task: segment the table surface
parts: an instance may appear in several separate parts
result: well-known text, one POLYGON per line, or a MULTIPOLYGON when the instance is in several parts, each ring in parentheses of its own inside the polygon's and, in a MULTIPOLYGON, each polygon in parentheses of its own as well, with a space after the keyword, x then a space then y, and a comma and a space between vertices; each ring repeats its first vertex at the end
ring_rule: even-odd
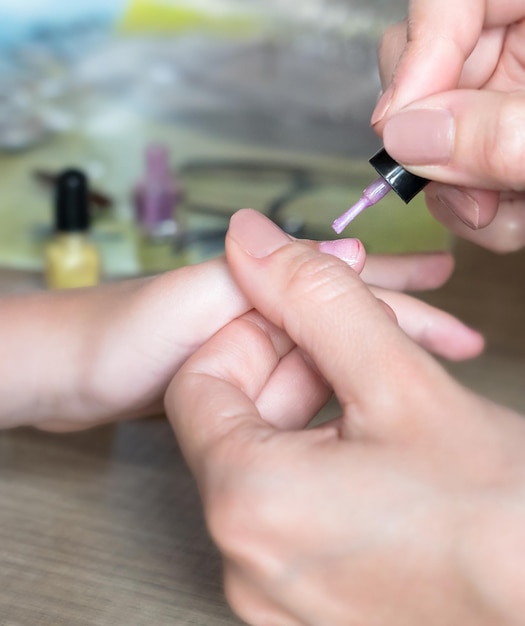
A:
MULTIPOLYGON (((0 434, 0 626, 149 626, 170 624, 211 626, 239 624, 224 602, 221 585, 221 561, 206 533, 196 489, 165 419, 159 418, 126 423, 81 434, 56 436, 25 429, 0 434)), ((521 287, 525 253, 497 256, 460 241, 456 247, 458 261, 455 276, 445 288, 423 297, 430 302, 440 305, 486 333, 488 348, 482 357, 469 363, 447 365, 448 369, 466 384, 488 396, 525 412, 525 398, 522 393, 525 370, 525 335, 522 331, 525 309, 525 290, 521 287)), ((39 284, 38 275, 0 271, 0 291, 28 290, 39 284)))

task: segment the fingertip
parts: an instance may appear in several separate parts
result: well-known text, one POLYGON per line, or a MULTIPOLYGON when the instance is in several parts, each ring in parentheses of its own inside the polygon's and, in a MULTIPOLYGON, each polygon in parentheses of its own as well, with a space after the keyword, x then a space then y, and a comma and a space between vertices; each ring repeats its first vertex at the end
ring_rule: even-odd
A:
POLYGON ((419 343, 434 354, 447 360, 457 362, 469 360, 478 357, 483 351, 485 347, 485 340, 482 334, 476 330, 466 325, 461 321, 453 316, 441 313, 440 317, 428 326, 419 338, 419 343))
POLYGON ((360 273, 364 267, 366 259, 366 252, 364 247, 360 240, 351 238, 320 242, 317 247, 321 253, 329 254, 338 258, 348 264, 355 272, 360 273))
POLYGON ((415 2, 410 8, 407 23, 407 39, 402 56, 395 69, 396 94, 391 106, 391 111, 398 111, 412 103, 432 95, 457 88, 464 65, 479 39, 483 26, 483 3, 474 2, 461 2, 448 6, 446 11, 437 3, 415 2))
POLYGON ((499 192, 495 191, 458 187, 442 184, 432 184, 427 191, 427 200, 433 207, 434 212, 440 221, 449 221, 440 219, 444 211, 451 214, 473 230, 484 228, 492 222, 497 214, 500 198, 499 192))
POLYGON ((391 106, 394 96, 394 88, 391 84, 386 90, 380 97, 377 103, 371 118, 371 127, 377 127, 384 120, 391 106))
POLYGON ((441 355, 451 361, 464 361, 476 358, 482 354, 485 348, 485 338, 476 330, 463 325, 456 334, 455 339, 441 355))

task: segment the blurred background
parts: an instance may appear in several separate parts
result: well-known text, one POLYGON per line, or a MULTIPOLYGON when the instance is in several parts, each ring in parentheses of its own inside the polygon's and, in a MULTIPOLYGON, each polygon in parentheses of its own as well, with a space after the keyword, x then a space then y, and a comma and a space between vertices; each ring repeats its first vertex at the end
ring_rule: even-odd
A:
MULTIPOLYGON (((81 170, 89 177, 90 236, 101 256, 104 278, 118 278, 160 271, 220 255, 230 214, 241 207, 259 208, 294 235, 316 238, 334 238, 330 222, 352 204, 375 175, 367 160, 381 146, 368 124, 380 88, 376 60, 377 44, 386 25, 404 18, 407 0, 201 0, 19 0, 0 0, 0 247, 0 267, 40 271, 45 268, 46 248, 55 235, 54 199, 58 175, 67 168, 81 170)), ((448 247, 447 235, 428 215, 420 198, 407 206, 390 196, 382 204, 359 217, 343 235, 360 237, 371 252, 433 250, 448 247)))

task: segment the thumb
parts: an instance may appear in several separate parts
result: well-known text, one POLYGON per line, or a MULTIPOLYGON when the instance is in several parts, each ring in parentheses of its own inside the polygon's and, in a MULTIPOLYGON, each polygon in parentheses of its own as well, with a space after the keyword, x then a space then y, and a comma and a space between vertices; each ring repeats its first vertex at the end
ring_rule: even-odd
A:
POLYGON ((388 152, 411 171, 421 176, 437 181, 463 187, 498 190, 522 190, 525 182, 525 93, 521 92, 506 93, 472 90, 459 90, 441 94, 418 102, 404 109, 387 120, 384 131, 384 143, 388 152))
POLYGON ((372 414, 393 416, 392 407, 398 407, 406 413, 405 388, 400 382, 421 376, 421 370, 430 367, 441 371, 437 364, 407 338, 355 272, 337 258, 317 251, 300 242, 293 240, 260 213, 243 209, 232 217, 226 240, 227 258, 232 274, 255 308, 278 327, 283 328, 292 340, 309 355, 335 392, 342 406, 362 409, 367 415, 367 427, 372 425, 368 419, 372 414))

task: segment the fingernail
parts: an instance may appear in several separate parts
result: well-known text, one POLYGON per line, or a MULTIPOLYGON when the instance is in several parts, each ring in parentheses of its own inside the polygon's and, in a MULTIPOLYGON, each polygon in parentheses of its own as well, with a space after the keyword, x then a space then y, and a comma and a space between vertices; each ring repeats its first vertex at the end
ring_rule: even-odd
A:
POLYGON ((455 132, 455 122, 453 116, 448 110, 440 109, 420 109, 400 112, 388 119, 385 125, 383 137, 386 150, 397 160, 406 165, 444 165, 448 163, 451 157, 454 144, 455 132))
POLYGON ((389 109, 393 99, 394 91, 393 86, 390 86, 379 98, 374 111, 372 115, 371 121, 371 125, 374 126, 382 120, 386 115, 389 109))
POLYGON ((480 207, 476 199, 464 191, 450 187, 441 189, 436 196, 436 199, 461 220, 466 225, 475 230, 479 229, 480 213, 480 207))
POLYGON ((282 247, 292 242, 293 238, 288 235, 269 219, 261 213, 257 211, 249 209, 244 209, 234 214, 231 219, 228 234, 247 254, 256 258, 263 258, 282 247))
POLYGON ((355 266, 361 259, 363 251, 362 243, 357 239, 338 239, 340 240, 324 241, 319 243, 318 247, 321 252, 335 256, 339 258, 351 266, 355 266))

